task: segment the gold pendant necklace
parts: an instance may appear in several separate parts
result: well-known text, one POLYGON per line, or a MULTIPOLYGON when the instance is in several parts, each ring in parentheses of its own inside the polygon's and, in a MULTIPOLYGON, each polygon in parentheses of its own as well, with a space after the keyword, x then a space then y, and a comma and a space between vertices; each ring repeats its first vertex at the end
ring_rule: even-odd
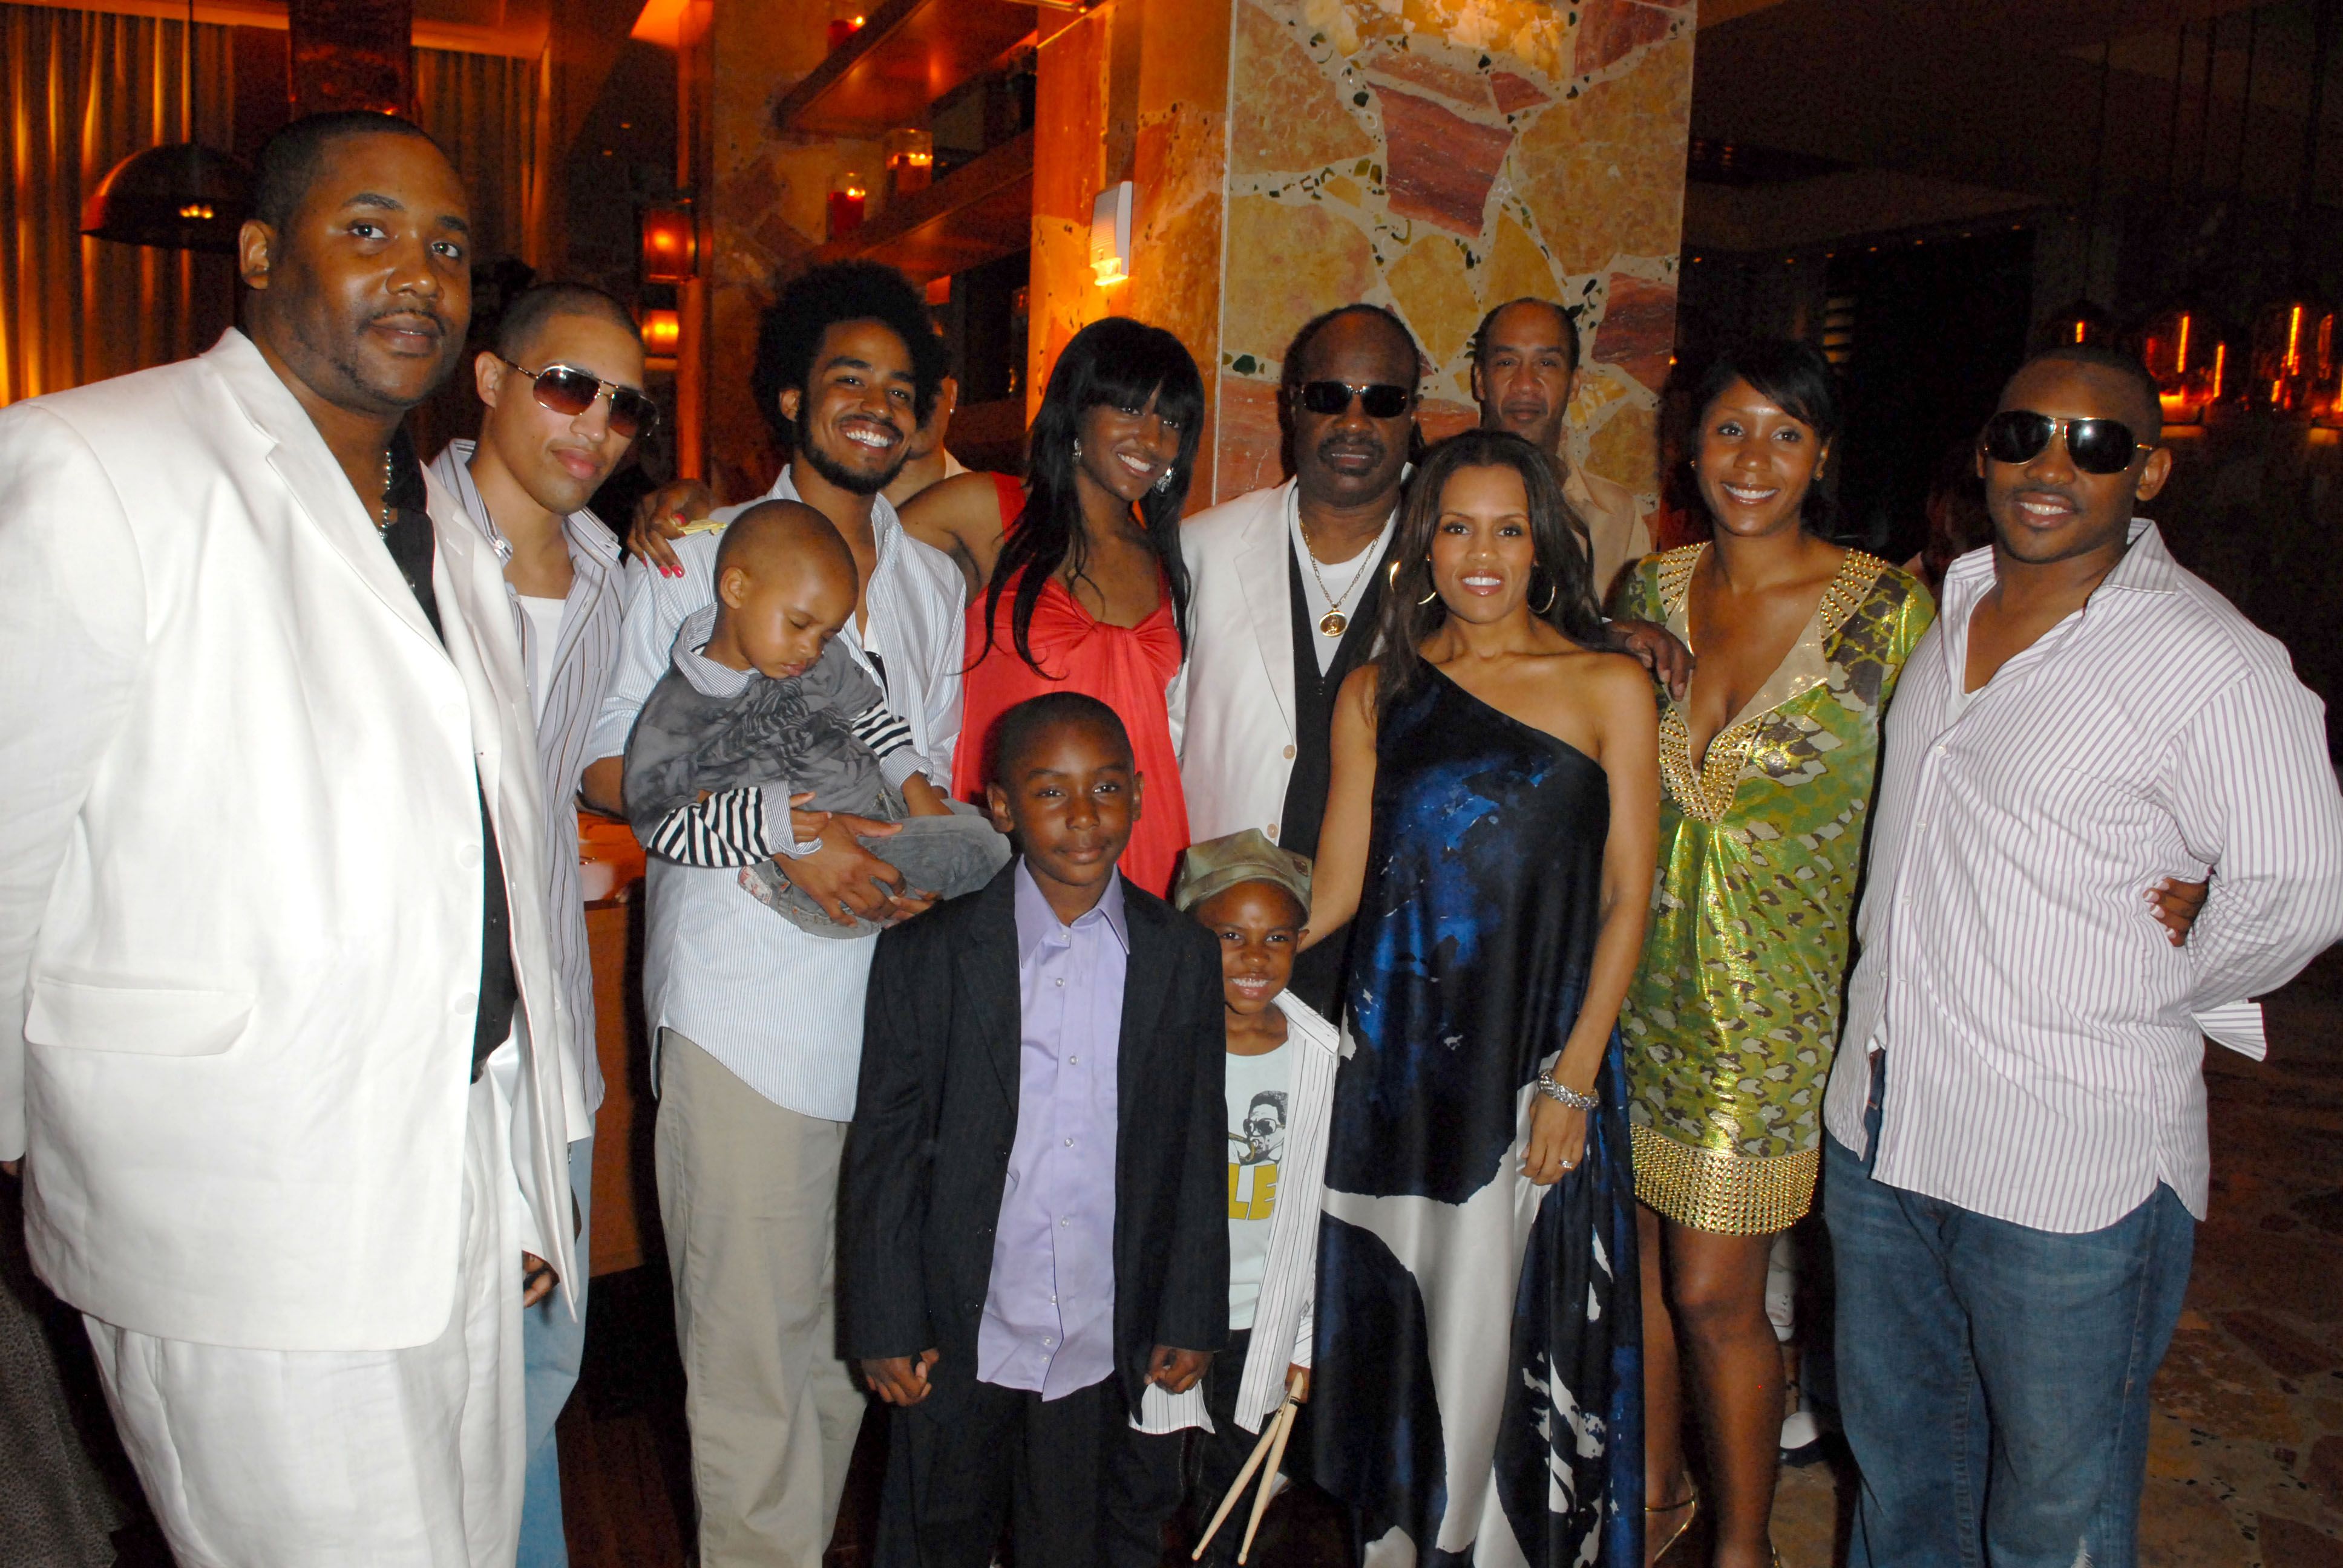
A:
POLYGON ((1329 638, 1338 638, 1343 635, 1350 623, 1341 606, 1359 585, 1372 561, 1364 558, 1372 555, 1372 548, 1363 553, 1362 563, 1339 597, 1328 589, 1304 526, 1296 513, 1296 527, 1304 546, 1304 553, 1321 593, 1329 602, 1329 608, 1317 623, 1320 633, 1329 638))

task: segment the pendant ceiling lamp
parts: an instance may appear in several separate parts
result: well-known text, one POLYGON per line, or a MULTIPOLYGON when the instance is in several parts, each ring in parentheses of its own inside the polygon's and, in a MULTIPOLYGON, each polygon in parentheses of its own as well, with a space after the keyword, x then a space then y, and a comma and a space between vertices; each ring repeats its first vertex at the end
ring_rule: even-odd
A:
POLYGON ((2306 276, 2306 236, 2316 175, 2324 104, 2325 78, 2338 15, 2337 0, 2314 0, 2314 24, 2300 170, 2293 216, 2291 266, 2297 286, 2260 307, 2253 326, 2247 396, 2264 409, 2280 415, 2331 416, 2338 370, 2335 314, 2301 285, 2306 276))
POLYGON ((127 244, 224 254, 233 253, 240 226, 249 213, 249 172, 239 158, 196 143, 194 131, 194 85, 195 28, 194 0, 189 0, 184 52, 183 140, 146 149, 122 160, 110 170, 84 204, 81 231, 87 236, 127 244))
POLYGON ((2195 299, 2183 299, 2151 317, 2141 332, 2140 357, 2157 386, 2166 427, 2194 427, 2204 424, 2210 407, 2234 390, 2239 378, 2233 347, 2217 317, 2195 299))
POLYGON ((2081 212, 2084 242, 2081 275, 2082 291, 2076 298, 2044 319, 2035 330, 2032 351, 2060 346, 2111 347, 2118 335, 2115 318, 2090 297, 2097 252, 2097 236, 2104 166, 2112 42, 2102 44, 2088 196, 2081 212))

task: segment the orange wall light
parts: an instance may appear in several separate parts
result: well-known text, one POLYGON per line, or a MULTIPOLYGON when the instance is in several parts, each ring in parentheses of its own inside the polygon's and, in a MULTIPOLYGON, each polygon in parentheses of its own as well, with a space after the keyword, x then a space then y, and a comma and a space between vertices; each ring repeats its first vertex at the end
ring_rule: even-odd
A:
POLYGON ((680 318, 678 310, 654 307, 642 312, 641 335, 646 354, 655 357, 671 357, 677 353, 680 338, 680 318))
POLYGON ((690 211, 678 206, 645 207, 640 219, 640 269, 643 281, 653 284, 680 284, 691 281, 696 275, 696 229, 690 211))

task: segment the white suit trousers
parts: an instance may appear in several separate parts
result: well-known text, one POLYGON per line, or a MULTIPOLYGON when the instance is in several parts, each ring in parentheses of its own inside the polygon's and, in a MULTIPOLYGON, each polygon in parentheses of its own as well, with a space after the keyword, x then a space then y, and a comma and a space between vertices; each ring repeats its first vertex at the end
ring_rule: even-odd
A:
POLYGON ((489 1067, 472 1086, 468 1117, 459 1286, 448 1325, 433 1342, 404 1350, 293 1352, 230 1348, 156 1338, 85 1317, 107 1397, 126 1447, 174 1553, 187 1568, 509 1568, 516 1555, 523 1477, 524 1403, 520 1307, 523 1219, 511 1154, 510 1075, 489 1067))

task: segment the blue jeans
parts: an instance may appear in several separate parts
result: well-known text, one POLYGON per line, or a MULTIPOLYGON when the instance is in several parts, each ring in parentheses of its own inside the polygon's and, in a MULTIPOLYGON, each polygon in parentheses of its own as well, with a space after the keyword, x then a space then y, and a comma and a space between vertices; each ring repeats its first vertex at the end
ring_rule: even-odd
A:
POLYGON ((568 1568, 555 1423, 578 1382, 584 1343, 591 1221, 592 1136, 568 1145, 569 1177, 581 1224, 575 1244, 577 1312, 574 1320, 559 1289, 523 1314, 526 1443, 523 1503, 517 1568, 568 1568))
POLYGON ((2033 1230, 1875 1181, 1885 1060, 1875 1069, 1864 1158, 1826 1135, 1823 1201, 1836 1262, 1836 1372, 1844 1431, 1862 1475, 1849 1568, 2134 1568, 2147 1439, 2150 1382, 2168 1346, 2183 1302, 2196 1223, 2168 1185, 2107 1229, 2073 1235, 2033 1230))

